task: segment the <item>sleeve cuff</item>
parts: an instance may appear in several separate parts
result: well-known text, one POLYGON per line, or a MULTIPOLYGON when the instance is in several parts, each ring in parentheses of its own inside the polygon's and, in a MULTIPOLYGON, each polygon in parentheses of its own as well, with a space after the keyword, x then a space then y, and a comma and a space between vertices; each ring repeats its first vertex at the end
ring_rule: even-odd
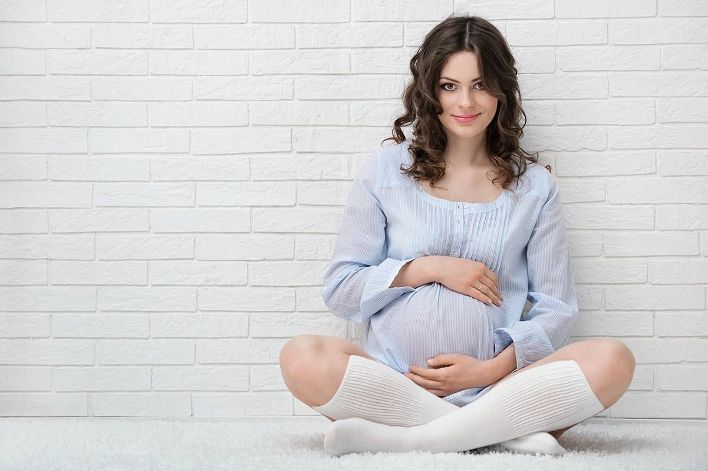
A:
POLYGON ((533 325, 529 325, 534 321, 520 321, 509 327, 498 328, 494 330, 495 357, 499 354, 513 342, 516 356, 516 368, 514 371, 525 367, 553 353, 554 349, 543 336, 538 335, 535 331, 533 325))
POLYGON ((398 274, 400 270, 406 263, 415 259, 413 258, 402 260, 387 258, 373 270, 367 280, 363 290, 361 305, 361 312, 364 317, 369 317, 377 312, 383 307, 398 297, 408 292, 415 291, 415 288, 407 286, 388 288, 398 274))

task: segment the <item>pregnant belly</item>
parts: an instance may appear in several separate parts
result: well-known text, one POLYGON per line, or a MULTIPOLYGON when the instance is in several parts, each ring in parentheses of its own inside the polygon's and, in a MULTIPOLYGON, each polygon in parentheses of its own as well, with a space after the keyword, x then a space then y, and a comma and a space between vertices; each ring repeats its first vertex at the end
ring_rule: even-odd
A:
POLYGON ((454 291, 438 283, 430 283, 420 287, 415 291, 402 296, 371 319, 371 326, 380 343, 384 345, 389 363, 403 373, 413 366, 427 367, 427 360, 439 354, 452 354, 457 353, 484 360, 492 358, 494 350, 493 339, 494 324, 491 316, 500 315, 496 306, 490 309, 482 302, 474 298, 454 291))

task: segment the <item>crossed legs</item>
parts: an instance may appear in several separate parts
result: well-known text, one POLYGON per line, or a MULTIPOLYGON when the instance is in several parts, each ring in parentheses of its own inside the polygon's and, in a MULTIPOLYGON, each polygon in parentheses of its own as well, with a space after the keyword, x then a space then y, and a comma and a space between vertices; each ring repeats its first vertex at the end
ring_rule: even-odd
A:
MULTIPOLYGON (((283 377, 287 387, 295 397, 311 407, 315 407, 326 403, 333 397, 342 380, 350 355, 357 355, 374 360, 373 358, 352 342, 340 338, 315 335, 301 335, 290 340, 282 349, 280 355, 280 364, 283 377)), ((634 356, 626 345, 616 339, 595 339, 570 344, 527 367, 512 373, 499 381, 494 386, 523 371, 551 362, 563 360, 575 360, 580 367, 594 393, 607 409, 624 394, 632 380, 635 364, 634 356)), ((572 426, 549 432, 557 438, 572 426)))

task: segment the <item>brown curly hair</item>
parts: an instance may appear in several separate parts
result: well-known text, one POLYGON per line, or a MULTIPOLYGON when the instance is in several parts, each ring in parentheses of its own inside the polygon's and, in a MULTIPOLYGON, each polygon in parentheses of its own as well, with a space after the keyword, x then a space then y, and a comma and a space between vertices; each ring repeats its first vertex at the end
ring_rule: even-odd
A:
MULTIPOLYGON (((443 112, 436 91, 441 71, 447 59, 451 54, 461 51, 470 51, 476 54, 479 62, 480 75, 488 92, 498 99, 496 114, 485 132, 485 149, 495 167, 495 174, 502 179, 502 188, 507 189, 512 182, 526 171, 527 161, 538 163, 538 153, 529 154, 520 147, 519 141, 526 123, 526 115, 521 106, 521 98, 514 58, 505 39, 496 27, 482 17, 465 15, 461 16, 451 15, 437 25, 426 35, 422 44, 409 62, 413 80, 406 88, 402 97, 406 112, 395 120, 391 136, 381 142, 392 139, 398 144, 407 139, 400 127, 413 123, 413 139, 408 149, 413 157, 413 164, 407 168, 401 165, 400 170, 419 181, 430 181, 431 186, 445 175, 445 162, 442 155, 447 145, 447 137, 437 115, 443 112), (518 124, 522 115, 525 124, 518 124)), ((544 165, 550 173, 551 165, 544 165)))

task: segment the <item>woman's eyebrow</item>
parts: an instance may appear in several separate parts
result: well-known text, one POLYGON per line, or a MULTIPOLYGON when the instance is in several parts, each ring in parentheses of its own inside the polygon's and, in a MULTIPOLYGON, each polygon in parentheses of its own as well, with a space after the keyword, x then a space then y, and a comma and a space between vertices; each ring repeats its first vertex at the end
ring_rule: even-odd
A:
MULTIPOLYGON (((446 79, 456 83, 460 83, 456 80, 448 77, 441 77, 441 79, 446 79)), ((471 80, 471 82, 475 82, 481 79, 481 77, 474 78, 476 79, 471 80)))

